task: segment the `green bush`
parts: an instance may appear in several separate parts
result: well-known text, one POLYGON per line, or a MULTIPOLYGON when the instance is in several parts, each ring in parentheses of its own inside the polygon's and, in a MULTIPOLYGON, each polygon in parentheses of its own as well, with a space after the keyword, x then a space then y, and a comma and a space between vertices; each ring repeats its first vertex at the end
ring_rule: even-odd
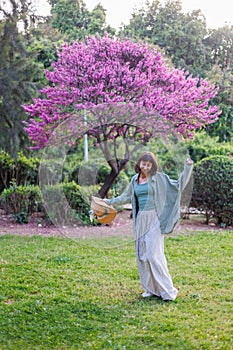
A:
POLYGON ((187 146, 188 148, 189 153, 191 157, 195 163, 203 159, 212 155, 218 155, 229 156, 229 157, 233 155, 233 147, 232 143, 228 142, 229 143, 220 143, 218 137, 211 137, 205 132, 200 132, 195 135, 195 139, 188 142, 187 146))
POLYGON ((2 192, 4 188, 6 188, 9 184, 14 175, 15 163, 12 157, 6 152, 2 150, 0 150, 0 192, 2 192))
POLYGON ((7 214, 12 214, 15 219, 19 223, 25 223, 29 222, 31 214, 36 211, 40 210, 41 206, 41 195, 39 187, 34 185, 21 185, 17 186, 15 183, 11 183, 11 184, 8 188, 4 189, 0 196, 0 200, 2 208, 4 209, 7 214))
POLYGON ((32 157, 27 157, 21 152, 19 152, 17 157, 15 161, 15 173, 14 177, 17 185, 23 185, 30 184, 37 185, 38 183, 38 171, 40 163, 40 159, 32 157))
POLYGON ((195 145, 197 146, 191 145, 189 147, 189 151, 190 155, 194 162, 197 162, 205 158, 213 155, 213 156, 217 155, 222 156, 229 156, 229 157, 233 155, 233 146, 232 146, 229 144, 219 144, 219 146, 217 146, 210 148, 206 148, 205 146, 201 145, 195 145))
POLYGON ((40 162, 38 158, 28 158, 21 152, 19 152, 16 159, 13 159, 7 152, 0 150, 0 192, 2 192, 4 188, 7 188, 12 180, 18 185, 22 185, 31 184, 38 185, 38 170, 40 162))
POLYGON ((99 190, 99 186, 80 186, 73 182, 69 182, 67 183, 62 183, 54 185, 50 185, 46 186, 43 190, 43 199, 45 207, 44 208, 46 211, 48 216, 53 223, 60 225, 80 223, 85 224, 91 224, 89 214, 90 208, 91 196, 96 194, 99 190))
POLYGON ((203 159, 194 166, 194 185, 191 205, 201 210, 205 211, 207 224, 211 215, 217 219, 217 223, 223 226, 228 226, 233 225, 233 189, 232 185, 233 173, 233 160, 231 157, 221 156, 212 156, 203 159))

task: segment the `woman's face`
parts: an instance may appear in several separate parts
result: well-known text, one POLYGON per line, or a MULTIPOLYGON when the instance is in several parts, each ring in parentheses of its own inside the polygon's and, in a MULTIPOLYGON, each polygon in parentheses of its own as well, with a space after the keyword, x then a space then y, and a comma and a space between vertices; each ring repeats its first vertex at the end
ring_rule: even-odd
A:
POLYGON ((145 175, 148 175, 149 174, 152 167, 152 163, 148 161, 144 161, 142 160, 139 165, 141 172, 142 173, 145 175))

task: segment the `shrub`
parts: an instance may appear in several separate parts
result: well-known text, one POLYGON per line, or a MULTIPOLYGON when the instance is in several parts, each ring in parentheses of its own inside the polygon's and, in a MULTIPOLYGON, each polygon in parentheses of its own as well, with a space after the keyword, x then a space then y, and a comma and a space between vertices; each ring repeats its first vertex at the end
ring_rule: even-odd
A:
POLYGON ((17 185, 23 185, 30 184, 37 185, 38 183, 38 171, 40 163, 40 159, 32 157, 27 157, 21 152, 19 152, 17 157, 15 161, 15 171, 14 178, 16 182, 17 185))
POLYGON ((21 185, 17 186, 13 181, 9 187, 3 190, 0 197, 1 205, 7 214, 12 214, 15 219, 18 223, 25 223, 29 222, 31 214, 36 211, 38 211, 41 207, 41 195, 39 187, 34 185, 21 185))
POLYGON ((220 155, 225 156, 229 156, 230 158, 233 154, 233 146, 232 146, 229 144, 221 145, 220 143, 219 146, 216 146, 212 148, 207 148, 204 146, 203 145, 189 146, 189 151, 190 155, 194 162, 197 162, 205 158, 213 155, 214 156, 220 155))
POLYGON ((201 133, 197 133, 194 140, 188 142, 188 150, 191 157, 195 163, 203 159, 212 155, 218 155, 229 156, 229 157, 233 155, 233 146, 230 142, 228 143, 220 143, 218 137, 211 137, 205 132, 199 132, 201 133))
POLYGON ((9 186, 11 181, 14 181, 18 185, 34 184, 34 185, 38 184, 38 170, 40 161, 36 158, 28 158, 21 152, 19 152, 16 159, 13 159, 8 153, 4 151, 0 151, 0 193, 5 188, 9 186))
POLYGON ((15 166, 15 164, 13 158, 6 152, 2 150, 0 150, 0 192, 2 192, 4 188, 6 188, 9 184, 11 180, 13 177, 15 166))
POLYGON ((69 223, 74 224, 81 221, 81 223, 86 224, 91 224, 89 214, 90 208, 91 196, 97 193, 99 188, 98 186, 80 186, 73 182, 69 182, 67 183, 63 183, 52 185, 46 186, 43 190, 43 197, 45 208, 50 219, 54 223, 60 225, 64 225, 69 223))
POLYGON ((191 205, 206 212, 206 220, 208 224, 211 214, 217 219, 218 224, 225 226, 233 225, 233 189, 232 185, 233 173, 233 159, 225 156, 212 156, 203 159, 194 166, 194 185, 191 205))

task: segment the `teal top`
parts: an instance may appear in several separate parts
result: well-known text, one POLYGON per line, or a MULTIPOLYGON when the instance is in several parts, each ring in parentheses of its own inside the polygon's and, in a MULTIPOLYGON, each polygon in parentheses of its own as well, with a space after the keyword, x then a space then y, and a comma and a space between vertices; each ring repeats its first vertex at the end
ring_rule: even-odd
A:
POLYGON ((148 181, 147 183, 141 184, 137 184, 135 188, 135 194, 137 198, 138 202, 138 207, 139 211, 146 211, 150 210, 155 209, 155 205, 154 201, 153 190, 152 186, 148 181))

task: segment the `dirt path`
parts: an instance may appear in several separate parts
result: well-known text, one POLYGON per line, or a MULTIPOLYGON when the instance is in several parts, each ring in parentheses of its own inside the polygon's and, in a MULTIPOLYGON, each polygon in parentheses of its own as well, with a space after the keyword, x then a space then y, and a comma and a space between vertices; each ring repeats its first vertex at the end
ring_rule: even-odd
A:
MULTIPOLYGON (((132 235, 132 220, 130 217, 130 211, 128 210, 118 213, 113 223, 107 226, 105 225, 91 226, 77 227, 73 228, 65 227, 58 228, 51 225, 47 226, 36 213, 28 224, 19 224, 15 223, 12 217, 0 210, 0 235, 10 234, 31 236, 35 235, 50 236, 83 237, 81 238, 90 237, 96 237, 121 236, 128 236, 132 235)), ((186 220, 181 220, 180 224, 172 234, 173 235, 189 233, 200 230, 225 230, 214 225, 207 225, 200 221, 186 220)), ((227 228, 229 229, 233 230, 233 228, 227 228)))

